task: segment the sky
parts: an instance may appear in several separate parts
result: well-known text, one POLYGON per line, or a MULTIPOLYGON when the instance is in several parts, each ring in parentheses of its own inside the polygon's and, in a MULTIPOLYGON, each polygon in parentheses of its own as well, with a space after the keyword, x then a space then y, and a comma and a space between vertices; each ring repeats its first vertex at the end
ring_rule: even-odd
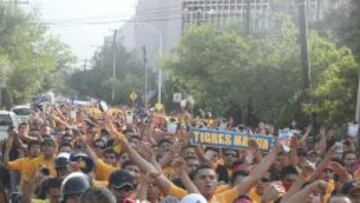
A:
POLYGON ((105 36, 111 36, 114 29, 119 29, 125 20, 129 19, 135 12, 136 0, 28 0, 29 2, 30 8, 38 9, 41 14, 44 21, 50 24, 50 33, 54 34, 59 36, 61 40, 70 46, 73 52, 77 56, 80 61, 91 58, 95 50, 99 48, 102 44, 105 36))

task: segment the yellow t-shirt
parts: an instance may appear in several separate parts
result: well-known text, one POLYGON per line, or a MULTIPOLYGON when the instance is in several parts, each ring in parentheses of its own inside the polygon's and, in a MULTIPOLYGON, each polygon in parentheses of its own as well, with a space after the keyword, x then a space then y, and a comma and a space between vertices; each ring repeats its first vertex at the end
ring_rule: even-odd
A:
POLYGON ((356 169, 358 170, 354 171, 353 176, 355 180, 355 181, 359 181, 360 179, 360 169, 356 169))
POLYGON ((34 172, 31 170, 32 166, 32 159, 25 157, 26 158, 22 158, 12 161, 8 162, 9 171, 10 170, 11 170, 19 172, 21 176, 20 181, 20 187, 21 189, 24 183, 25 182, 29 182, 34 175, 34 172))
MULTIPOLYGON (((233 202, 236 198, 240 196, 240 195, 236 187, 234 187, 229 190, 219 193, 215 193, 213 196, 209 201, 208 199, 208 203, 229 203, 233 202)), ((172 184, 169 189, 168 194, 174 196, 178 198, 182 198, 188 194, 188 192, 183 189, 178 187, 173 184, 172 184)))
POLYGON ((48 199, 43 200, 41 199, 33 199, 32 198, 31 203, 50 203, 50 200, 48 199))
MULTIPOLYGON (((247 196, 254 202, 252 203, 260 203, 261 201, 261 197, 256 191, 256 187, 254 187, 248 192, 247 196)), ((230 185, 220 185, 222 186, 218 186, 215 192, 215 194, 219 194, 230 190, 233 189, 230 185)))
POLYGON ((111 173, 115 170, 116 170, 116 167, 113 166, 105 163, 103 160, 99 159, 98 158, 95 162, 95 179, 98 181, 108 181, 108 179, 111 173))
POLYGON ((56 177, 57 173, 54 167, 54 161, 53 159, 49 160, 45 160, 43 156, 39 156, 39 157, 31 159, 27 157, 18 159, 13 161, 10 161, 8 164, 10 170, 12 170, 19 171, 21 175, 20 186, 21 189, 25 181, 26 182, 27 182, 31 180, 40 166, 46 166, 50 171, 50 175, 56 177))
POLYGON ((216 189, 215 193, 221 193, 229 190, 233 188, 229 185, 219 185, 216 189))
POLYGON ((256 191, 256 187, 254 187, 249 191, 248 196, 253 202, 254 203, 260 203, 261 201, 261 197, 256 191))
POLYGON ((50 171, 50 175, 56 177, 57 175, 55 168, 55 160, 53 158, 49 160, 44 158, 44 156, 42 155, 40 156, 31 160, 32 164, 29 169, 33 171, 33 175, 41 166, 46 166, 50 171))
POLYGON ((335 189, 335 182, 334 180, 330 180, 327 184, 326 194, 325 192, 325 194, 321 196, 321 200, 320 201, 321 203, 325 203, 328 202, 329 198, 330 198, 332 193, 335 189))
POLYGON ((173 167, 169 166, 164 168, 163 169, 163 174, 169 179, 173 179, 177 177, 178 175, 174 169, 173 167))
POLYGON ((93 180, 94 187, 95 186, 99 187, 103 187, 107 188, 108 186, 108 181, 101 181, 93 180))

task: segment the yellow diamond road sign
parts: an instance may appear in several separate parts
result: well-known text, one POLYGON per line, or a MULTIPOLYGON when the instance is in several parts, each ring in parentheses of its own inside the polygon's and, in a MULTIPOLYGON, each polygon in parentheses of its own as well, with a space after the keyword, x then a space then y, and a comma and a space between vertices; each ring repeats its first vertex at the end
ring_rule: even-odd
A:
POLYGON ((134 101, 138 98, 138 94, 134 91, 132 91, 129 97, 130 97, 131 100, 134 101))

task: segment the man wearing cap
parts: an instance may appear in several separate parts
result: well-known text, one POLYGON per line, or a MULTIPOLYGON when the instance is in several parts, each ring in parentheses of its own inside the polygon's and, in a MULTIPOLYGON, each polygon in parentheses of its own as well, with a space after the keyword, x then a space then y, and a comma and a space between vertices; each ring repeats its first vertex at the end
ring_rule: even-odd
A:
POLYGON ((133 201, 135 202, 133 198, 131 197, 133 194, 135 190, 135 185, 134 180, 130 174, 126 171, 122 170, 115 170, 117 171, 112 172, 109 178, 109 188, 115 197, 117 201, 118 202, 122 202, 127 201, 131 202, 133 201))
POLYGON ((67 176, 62 183, 61 190, 62 195, 62 199, 64 203, 80 203, 82 194, 86 192, 92 185, 90 177, 83 173, 79 172, 74 172, 67 176))
POLYGON ((60 153, 55 161, 55 168, 57 173, 57 177, 63 178, 67 176, 70 172, 69 164, 70 162, 69 157, 70 159, 70 154, 68 153, 60 153))

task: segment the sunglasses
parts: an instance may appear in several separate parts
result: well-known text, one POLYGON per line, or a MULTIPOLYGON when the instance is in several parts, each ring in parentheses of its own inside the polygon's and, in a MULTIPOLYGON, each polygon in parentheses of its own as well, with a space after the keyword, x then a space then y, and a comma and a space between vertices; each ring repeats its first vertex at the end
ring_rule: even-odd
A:
POLYGON ((261 178, 261 182, 267 183, 265 182, 271 182, 271 179, 269 178, 261 178))

